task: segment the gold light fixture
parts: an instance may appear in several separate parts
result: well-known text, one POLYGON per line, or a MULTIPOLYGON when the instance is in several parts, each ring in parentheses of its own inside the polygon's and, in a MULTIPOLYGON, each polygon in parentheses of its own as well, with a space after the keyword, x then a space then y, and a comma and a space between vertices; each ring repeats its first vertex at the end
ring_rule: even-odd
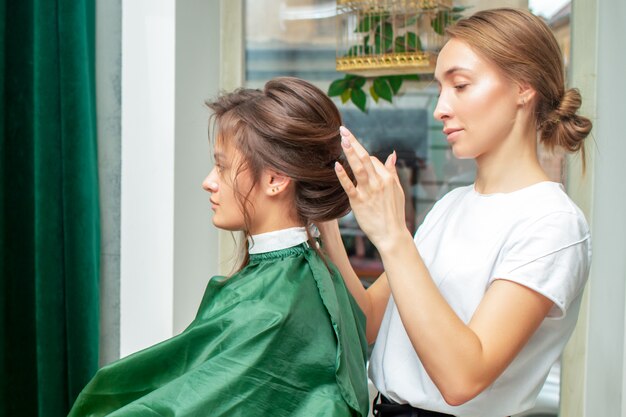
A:
POLYGON ((336 67, 338 71, 369 77, 392 75, 428 73, 434 72, 436 56, 444 42, 444 28, 453 21, 452 0, 337 0, 337 44, 336 67))

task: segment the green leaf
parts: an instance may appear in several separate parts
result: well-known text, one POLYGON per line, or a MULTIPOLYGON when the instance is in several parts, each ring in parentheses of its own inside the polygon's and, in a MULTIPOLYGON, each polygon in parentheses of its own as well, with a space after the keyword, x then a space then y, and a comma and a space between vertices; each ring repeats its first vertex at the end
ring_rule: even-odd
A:
POLYGON ((374 35, 375 45, 375 53, 379 54, 380 53, 387 52, 391 47, 393 43, 393 27, 391 23, 385 22, 377 27, 374 35))
POLYGON ((394 47, 394 51, 397 53, 401 53, 406 52, 405 47, 405 37, 403 36, 399 36, 395 38, 394 47))
POLYGON ((361 55, 363 50, 363 46, 359 45, 353 45, 348 51, 345 56, 347 56, 349 57, 361 55))
POLYGON ((376 32, 374 36, 374 53, 376 54, 380 54, 381 52, 381 39, 380 32, 376 32))
POLYGON ((407 21, 405 25, 406 26, 412 25, 416 23, 420 15, 416 14, 407 21))
POLYGON ((406 37, 407 35, 407 44, 411 51, 420 51, 422 50, 421 41, 419 37, 413 32, 407 32, 406 37))
POLYGON ((379 15, 365 15, 359 22, 356 29, 355 28, 355 32, 368 32, 380 22, 381 16, 379 15))
POLYGON ((431 26, 436 33, 440 35, 444 35, 445 31, 445 27, 449 24, 450 19, 447 11, 439 11, 436 16, 431 22, 431 26))
POLYGON ((394 75, 396 76, 388 76, 384 77, 388 82, 392 90, 394 95, 397 95, 402 85, 403 81, 403 76, 399 75, 394 75))
POLYGON ((376 103, 378 103, 379 99, 379 97, 375 90, 373 85, 369 88, 370 94, 376 103))
POLYGON ((419 74, 410 74, 408 75, 403 75, 403 80, 419 81, 420 79, 420 78, 419 74))
POLYGON ((339 79, 332 82, 329 87, 328 92, 328 96, 332 97, 341 95, 348 87, 348 82, 345 78, 343 79, 339 79))
POLYGON ((373 87, 378 96, 383 99, 389 102, 392 102, 393 94, 392 90, 389 84, 386 79, 382 78, 376 78, 373 83, 373 87))
POLYGON ((345 90, 342 92, 341 97, 342 104, 345 104, 351 97, 351 89, 349 88, 345 90))
POLYGON ((360 88, 353 88, 351 92, 351 99, 352 101, 361 111, 366 112, 366 102, 367 98, 365 92, 360 88))
POLYGON ((393 27, 391 23, 385 23, 384 26, 384 39, 385 51, 389 50, 391 48, 393 41, 393 27))
POLYGON ((363 87, 366 82, 366 78, 361 76, 354 76, 351 80, 351 87, 354 88, 359 88, 363 87))

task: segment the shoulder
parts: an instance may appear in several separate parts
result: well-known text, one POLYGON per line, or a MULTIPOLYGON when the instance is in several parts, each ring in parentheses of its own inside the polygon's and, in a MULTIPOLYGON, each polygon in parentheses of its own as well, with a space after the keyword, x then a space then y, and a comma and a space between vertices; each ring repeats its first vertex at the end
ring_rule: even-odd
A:
POLYGON ((514 231, 516 235, 523 235, 530 232, 544 236, 549 236, 556 240, 562 240, 572 242, 588 239, 590 235, 588 224, 583 213, 567 194, 561 184, 550 182, 546 182, 530 187, 518 196, 516 200, 511 202, 519 209, 518 226, 514 231))
POLYGON ((500 251, 498 264, 495 269, 493 278, 504 278, 529 287, 554 301, 555 305, 549 316, 563 317, 571 302, 580 295, 588 277, 591 260, 591 237, 587 223, 582 212, 558 184, 546 183, 529 190, 517 203, 518 210, 517 221, 511 229, 500 251))
MULTIPOLYGON (((291 309, 298 304, 298 299, 302 292, 302 287, 307 285, 309 281, 307 271, 300 268, 281 268, 277 265, 266 263, 262 265, 248 265, 230 277, 215 276, 210 279, 198 311, 196 319, 205 320, 219 317, 224 320, 234 317, 238 319, 245 316, 270 318, 273 323, 282 321, 289 316, 291 309)), ((245 322, 238 323, 246 327, 245 322)), ((256 321, 252 320, 249 324, 256 321)))

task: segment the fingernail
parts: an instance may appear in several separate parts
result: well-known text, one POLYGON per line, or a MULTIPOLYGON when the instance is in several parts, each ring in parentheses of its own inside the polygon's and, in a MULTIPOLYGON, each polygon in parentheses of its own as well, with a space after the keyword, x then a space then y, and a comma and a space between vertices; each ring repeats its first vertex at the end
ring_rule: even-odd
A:
POLYGON ((397 161, 397 155, 395 149, 392 154, 393 158, 393 164, 395 165, 397 161))
POLYGON ((341 139, 341 143, 344 148, 350 148, 351 145, 349 140, 348 137, 344 136, 342 136, 341 139))
POLYGON ((343 168, 339 162, 335 162, 335 170, 339 172, 343 170, 343 168))
POLYGON ((344 126, 340 126, 339 130, 342 137, 346 137, 350 135, 350 131, 345 127, 344 126))

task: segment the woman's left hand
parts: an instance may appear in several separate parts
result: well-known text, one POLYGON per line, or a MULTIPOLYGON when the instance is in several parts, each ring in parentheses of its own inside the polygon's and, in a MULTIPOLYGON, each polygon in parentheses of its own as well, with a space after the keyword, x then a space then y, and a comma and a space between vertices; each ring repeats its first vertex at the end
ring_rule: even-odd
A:
POLYGON ((349 198, 351 207, 360 227, 380 252, 391 246, 401 234, 408 233, 405 221, 405 197, 399 181, 395 167, 396 159, 395 152, 390 155, 384 164, 376 158, 371 156, 348 130, 343 125, 340 129, 344 153, 356 179, 356 184, 353 183, 339 163, 335 163, 335 170, 342 186, 349 198))

